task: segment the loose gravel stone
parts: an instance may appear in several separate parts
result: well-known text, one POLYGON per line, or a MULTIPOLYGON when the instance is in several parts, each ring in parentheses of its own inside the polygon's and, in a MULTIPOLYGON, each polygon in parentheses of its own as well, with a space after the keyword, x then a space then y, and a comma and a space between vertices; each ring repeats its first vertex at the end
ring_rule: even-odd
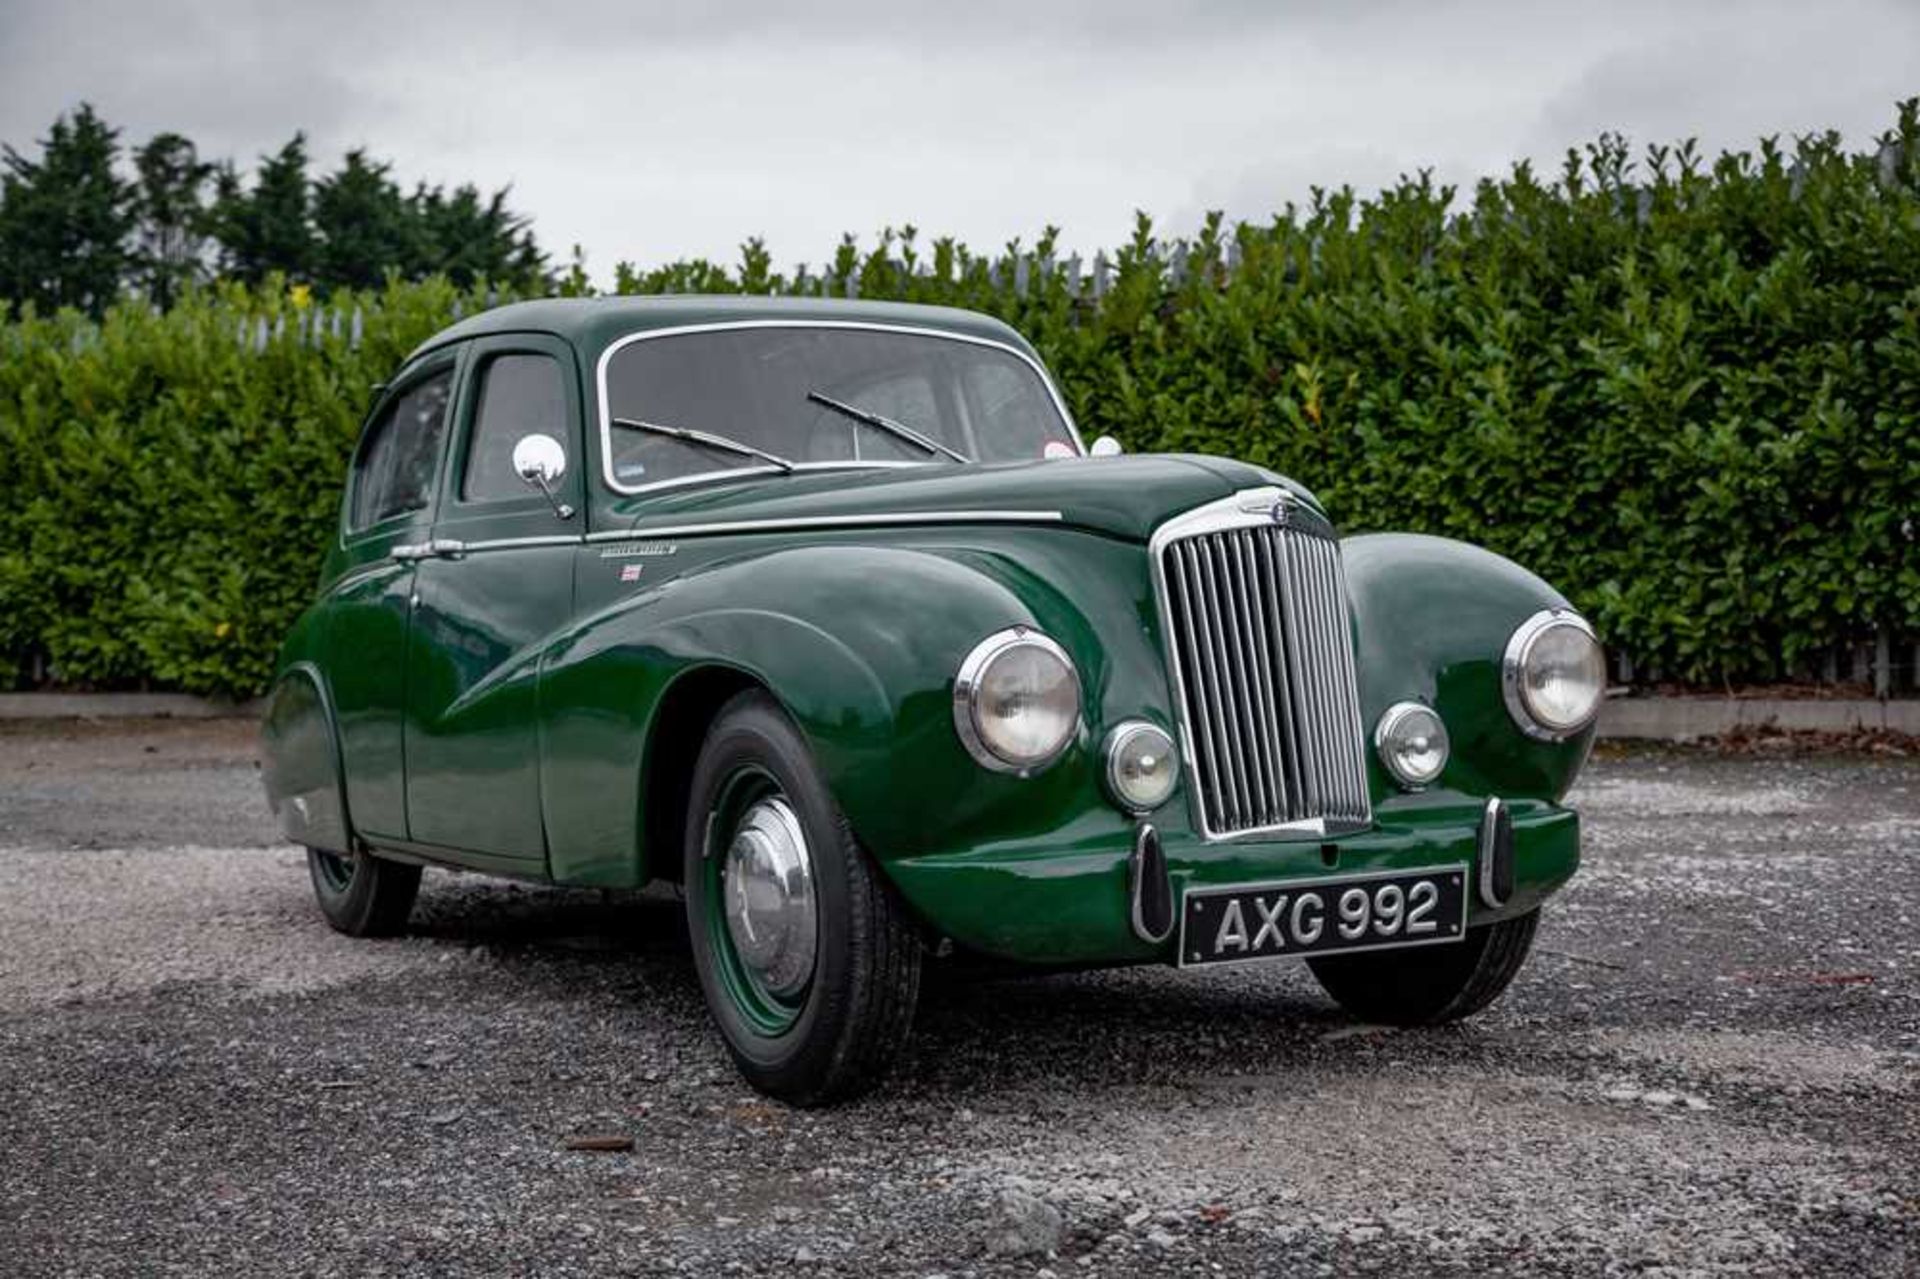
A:
POLYGON ((988 1255, 1015 1257, 1049 1254, 1058 1249, 1064 1240, 1065 1226, 1062 1214, 1053 1205, 1017 1189, 1002 1190, 997 1198, 992 1219, 986 1232, 984 1245, 988 1255))

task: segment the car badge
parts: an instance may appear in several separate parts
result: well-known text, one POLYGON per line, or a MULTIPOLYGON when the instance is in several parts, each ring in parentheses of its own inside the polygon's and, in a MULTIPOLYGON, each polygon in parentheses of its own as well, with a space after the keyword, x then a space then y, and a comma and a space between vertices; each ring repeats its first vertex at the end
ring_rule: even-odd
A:
POLYGON ((1290 520, 1290 512, 1289 503, 1284 499, 1279 499, 1274 502, 1269 509, 1268 513, 1270 521, 1274 526, 1286 527, 1290 520))

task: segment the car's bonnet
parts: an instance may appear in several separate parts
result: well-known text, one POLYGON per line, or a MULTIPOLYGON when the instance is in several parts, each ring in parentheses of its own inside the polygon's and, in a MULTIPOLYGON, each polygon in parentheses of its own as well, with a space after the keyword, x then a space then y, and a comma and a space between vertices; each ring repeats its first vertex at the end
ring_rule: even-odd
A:
POLYGON ((769 475, 622 498, 607 510, 616 524, 632 519, 636 532, 693 524, 856 518, 882 528, 888 515, 900 515, 904 524, 938 514, 992 513, 1001 518, 1029 513, 1041 521, 1056 513, 1061 522, 1103 534, 1144 541, 1166 518, 1245 488, 1279 484, 1318 507, 1304 489, 1269 471, 1227 459, 1195 455, 1141 455, 985 465, 929 465, 898 469, 769 475))

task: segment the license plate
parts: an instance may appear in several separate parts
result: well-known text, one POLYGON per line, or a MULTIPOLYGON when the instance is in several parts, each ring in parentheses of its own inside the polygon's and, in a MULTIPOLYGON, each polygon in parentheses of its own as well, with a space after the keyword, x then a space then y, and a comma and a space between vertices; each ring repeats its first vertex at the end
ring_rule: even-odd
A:
POLYGON ((1457 942, 1465 935, 1467 866, 1460 864, 1418 870, 1298 880, 1276 883, 1187 889, 1182 900, 1178 964, 1185 966, 1346 953, 1457 942))

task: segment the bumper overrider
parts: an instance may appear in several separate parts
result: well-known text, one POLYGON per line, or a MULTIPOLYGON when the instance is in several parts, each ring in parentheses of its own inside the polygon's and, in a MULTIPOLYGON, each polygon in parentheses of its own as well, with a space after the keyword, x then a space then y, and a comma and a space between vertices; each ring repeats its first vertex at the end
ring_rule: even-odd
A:
MULTIPOLYGON (((1181 962, 1179 915, 1206 888, 1259 887, 1269 909, 1332 878, 1345 882, 1393 872, 1461 872, 1468 928, 1530 912, 1575 873, 1579 858, 1578 816, 1570 809, 1534 800, 1494 801, 1479 809, 1382 814, 1369 830, 1319 841, 1207 841, 1185 833, 1154 834, 1119 846, 1081 848, 1055 843, 1029 848, 998 847, 891 861, 887 870, 901 893, 936 929, 962 946, 999 957, 1039 965, 1087 966, 1158 961, 1181 962)), ((1270 942, 1247 959, 1285 955, 1270 942)))

